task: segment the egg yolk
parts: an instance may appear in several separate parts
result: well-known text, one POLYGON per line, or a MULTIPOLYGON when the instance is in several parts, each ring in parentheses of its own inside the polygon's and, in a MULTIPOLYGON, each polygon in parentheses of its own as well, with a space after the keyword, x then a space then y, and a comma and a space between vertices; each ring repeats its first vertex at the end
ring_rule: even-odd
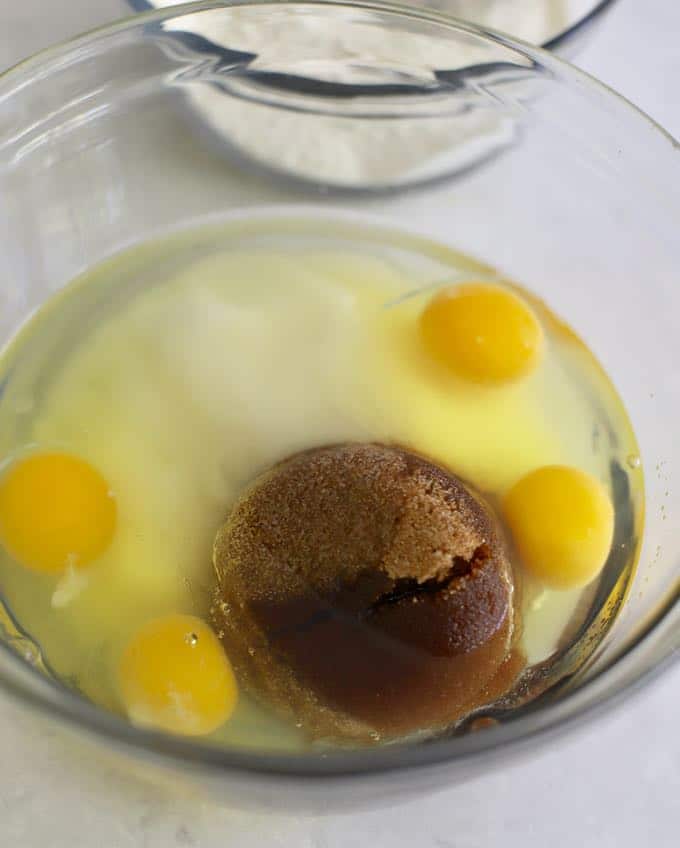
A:
POLYGON ((504 499, 504 512, 519 552, 527 568, 544 583, 555 588, 563 589, 585 585, 597 575, 606 561, 612 542, 614 522, 613 506, 602 485, 589 474, 574 468, 556 465, 543 467, 526 475, 513 486, 504 499))
POLYGON ((105 551, 111 541, 116 523, 116 503, 107 483, 97 470, 80 458, 63 453, 35 453, 15 462, 0 480, 0 540, 11 556, 27 567, 41 572, 56 573, 63 571, 69 566, 80 567, 87 565, 105 551))
POLYGON ((434 295, 420 316, 420 332, 427 352, 433 359, 467 380, 485 383, 502 383, 516 379, 529 373, 538 363, 543 343, 542 327, 530 307, 516 294, 498 285, 479 283, 470 283, 447 288, 434 295))
POLYGON ((237 701, 237 685, 231 665, 216 635, 204 621, 191 615, 173 614, 149 622, 138 631, 125 649, 118 668, 119 689, 130 720, 137 724, 184 735, 203 735, 214 731, 232 715, 237 701))

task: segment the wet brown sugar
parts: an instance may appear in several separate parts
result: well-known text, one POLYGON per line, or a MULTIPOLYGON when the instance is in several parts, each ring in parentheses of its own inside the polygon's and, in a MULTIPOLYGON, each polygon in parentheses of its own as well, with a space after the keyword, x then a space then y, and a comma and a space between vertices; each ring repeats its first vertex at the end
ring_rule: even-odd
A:
POLYGON ((509 655, 515 623, 512 570, 490 508, 457 477, 425 459, 401 448, 372 444, 348 444, 311 450, 294 456, 260 476, 240 498, 217 534, 214 550, 217 584, 214 623, 246 689, 303 725, 311 735, 338 738, 389 737, 449 725, 487 701, 494 681, 509 655))

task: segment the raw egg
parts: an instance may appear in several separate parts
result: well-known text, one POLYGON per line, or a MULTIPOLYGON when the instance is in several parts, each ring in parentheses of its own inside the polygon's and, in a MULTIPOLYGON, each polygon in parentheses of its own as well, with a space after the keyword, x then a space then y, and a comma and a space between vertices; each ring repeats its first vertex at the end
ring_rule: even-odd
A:
POLYGON ((173 614, 147 622, 132 638, 125 649, 118 668, 119 688, 129 719, 138 725, 152 727, 178 734, 195 736, 212 733, 230 717, 236 705, 238 690, 232 667, 216 635, 204 621, 192 615, 173 614))
POLYGON ((0 480, 0 540, 10 555, 26 567, 40 572, 59 573, 70 567, 79 568, 87 565, 104 552, 111 542, 116 524, 116 502, 107 482, 95 468, 81 458, 63 453, 34 453, 13 463, 0 480))
POLYGON ((515 542, 525 565, 536 577, 549 586, 563 589, 586 585, 600 572, 608 556, 612 541, 614 522, 614 511, 610 500, 602 484, 592 476, 576 468, 551 464, 524 475, 510 490, 504 500, 504 512, 515 542))
POLYGON ((527 303, 515 293, 499 285, 482 283, 468 283, 440 290, 428 303, 420 316, 420 333, 427 352, 435 361, 469 381, 485 383, 501 383, 514 380, 531 372, 539 361, 543 343, 543 333, 540 323, 527 303))

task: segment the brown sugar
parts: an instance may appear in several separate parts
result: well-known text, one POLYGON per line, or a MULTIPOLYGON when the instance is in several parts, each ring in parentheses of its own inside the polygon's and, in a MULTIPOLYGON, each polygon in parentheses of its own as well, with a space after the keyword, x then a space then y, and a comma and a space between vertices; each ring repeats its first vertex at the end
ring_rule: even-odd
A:
POLYGON ((305 727, 311 735, 345 739, 387 738, 450 725, 484 703, 491 683, 510 653, 515 621, 512 572, 491 511, 482 499, 453 474, 404 449, 372 444, 349 444, 314 449, 294 456, 260 476, 241 497, 216 535, 214 555, 217 583, 213 620, 245 689, 305 727))

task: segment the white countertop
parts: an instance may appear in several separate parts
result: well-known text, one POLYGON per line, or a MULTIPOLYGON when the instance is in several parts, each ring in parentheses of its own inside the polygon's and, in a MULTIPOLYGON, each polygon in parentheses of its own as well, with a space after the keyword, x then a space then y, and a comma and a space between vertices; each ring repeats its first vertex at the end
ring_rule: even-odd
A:
MULTIPOLYGON (((239 812, 142 783, 91 758, 65 736, 26 714, 0 693, 0 847, 7 848, 169 848, 175 846, 265 848, 364 848, 480 848, 503 845, 509 848, 625 848, 651 845, 658 848, 678 845, 680 826, 680 666, 609 715, 532 756, 522 764, 396 809, 314 820, 239 812)), ((680 139, 680 2, 676 0, 621 0, 577 62, 629 98, 680 139)), ((0 0, 0 69, 47 44, 124 14, 124 0, 0 0)))

